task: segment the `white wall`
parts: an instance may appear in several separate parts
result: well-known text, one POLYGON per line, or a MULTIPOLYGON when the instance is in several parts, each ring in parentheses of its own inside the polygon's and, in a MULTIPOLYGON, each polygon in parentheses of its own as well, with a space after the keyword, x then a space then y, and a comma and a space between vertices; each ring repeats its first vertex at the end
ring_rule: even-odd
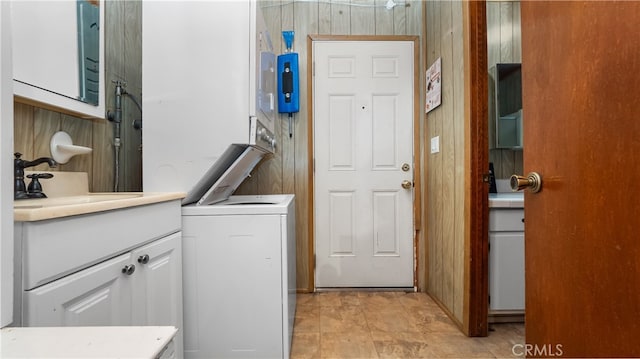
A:
POLYGON ((0 328, 12 323, 13 294, 13 166, 13 87, 10 21, 10 1, 0 1, 0 328))

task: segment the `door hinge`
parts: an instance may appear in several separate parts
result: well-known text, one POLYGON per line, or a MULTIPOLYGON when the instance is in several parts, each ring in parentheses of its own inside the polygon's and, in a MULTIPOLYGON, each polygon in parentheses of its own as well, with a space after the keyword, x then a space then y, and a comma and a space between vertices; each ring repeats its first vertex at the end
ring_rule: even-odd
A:
POLYGON ((489 242, 488 244, 488 251, 492 250, 491 249, 491 246, 489 242))
POLYGON ((492 303, 491 302, 491 297, 489 294, 488 299, 488 304, 492 303))
POLYGON ((315 61, 313 61, 312 64, 312 76, 315 76, 315 61))

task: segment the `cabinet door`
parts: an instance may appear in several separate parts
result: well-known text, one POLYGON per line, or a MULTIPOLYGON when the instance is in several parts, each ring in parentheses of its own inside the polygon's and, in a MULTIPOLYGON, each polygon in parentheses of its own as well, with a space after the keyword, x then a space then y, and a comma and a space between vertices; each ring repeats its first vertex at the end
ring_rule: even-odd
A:
POLYGON ((175 353, 183 353, 183 334, 182 330, 183 324, 182 279, 182 245, 181 241, 182 233, 178 232, 158 240, 132 251, 132 258, 136 266, 136 272, 134 276, 133 307, 133 325, 174 326, 179 329, 175 336, 175 353))
POLYGON ((178 232, 132 251, 132 258, 136 266, 136 272, 134 276, 134 306, 133 319, 135 325, 172 325, 180 328, 182 324, 182 268, 181 233, 178 232))
POLYGON ((123 326, 132 325, 131 316, 132 311, 131 294, 132 276, 122 272, 124 267, 132 263, 131 255, 127 253, 29 291, 24 293, 24 317, 23 326, 98 326, 114 325, 123 326))
POLYGON ((13 51, 14 93, 18 101, 32 104, 35 100, 40 106, 52 107, 56 110, 79 117, 105 118, 104 69, 104 12, 105 2, 81 0, 75 1, 12 1, 11 7, 13 51))
POLYGON ((523 310, 525 306, 524 299, 525 287, 524 268, 524 232, 493 232, 489 234, 490 247, 489 258, 489 283, 490 305, 490 310, 523 310))

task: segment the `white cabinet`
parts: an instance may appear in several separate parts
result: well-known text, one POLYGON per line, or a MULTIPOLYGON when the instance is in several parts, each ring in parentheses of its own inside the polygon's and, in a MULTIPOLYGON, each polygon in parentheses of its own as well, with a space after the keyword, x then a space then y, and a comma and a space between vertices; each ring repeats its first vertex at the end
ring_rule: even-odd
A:
POLYGON ((179 232, 134 250, 34 289, 25 292, 23 299, 24 307, 23 326, 95 326, 114 325, 118 326, 137 325, 173 325, 180 319, 177 309, 181 308, 181 233, 179 232))
POLYGON ((83 118, 105 118, 104 35, 104 2, 81 0, 48 1, 40 0, 13 0, 11 4, 14 86, 14 94, 17 101, 28 103, 32 103, 83 118))
POLYGON ((520 315, 524 313, 525 278, 524 273, 524 210, 520 208, 491 208, 489 216, 489 243, 490 247, 489 254, 489 315, 494 317, 520 315))
POLYGON ((182 358, 182 238, 179 200, 47 220, 14 223, 15 247, 14 325, 27 327, 54 326, 173 326, 179 329, 176 335, 176 351, 182 358))

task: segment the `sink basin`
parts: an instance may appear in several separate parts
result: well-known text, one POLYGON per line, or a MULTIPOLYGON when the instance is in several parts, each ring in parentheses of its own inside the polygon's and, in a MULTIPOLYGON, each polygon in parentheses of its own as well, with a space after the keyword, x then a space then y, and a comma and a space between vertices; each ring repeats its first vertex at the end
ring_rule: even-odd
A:
POLYGON ((135 198, 143 196, 143 193, 90 193, 85 195, 74 196, 54 198, 32 199, 14 201, 14 209, 25 209, 44 208, 62 206, 110 201, 115 201, 119 200, 135 198))

